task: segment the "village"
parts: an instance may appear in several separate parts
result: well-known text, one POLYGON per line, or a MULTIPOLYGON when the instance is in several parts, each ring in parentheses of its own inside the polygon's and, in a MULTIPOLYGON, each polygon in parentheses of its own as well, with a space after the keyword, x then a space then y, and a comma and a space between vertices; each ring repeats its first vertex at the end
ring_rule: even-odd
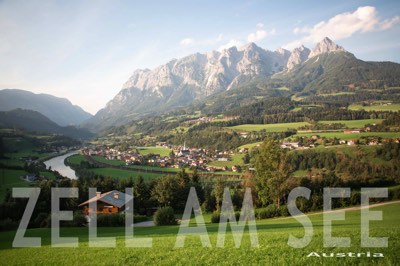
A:
POLYGON ((234 153, 233 151, 210 151, 206 149, 196 148, 190 148, 185 145, 179 146, 174 146, 170 145, 165 142, 157 142, 156 148, 163 148, 170 151, 168 156, 155 153, 141 154, 140 151, 141 147, 130 147, 130 149, 122 151, 116 147, 98 146, 90 148, 87 147, 81 150, 81 154, 88 156, 99 156, 103 157, 107 160, 116 160, 123 161, 126 166, 135 165, 140 165, 153 166, 163 168, 176 168, 178 169, 187 167, 189 168, 207 172, 227 171, 240 172, 240 167, 239 165, 229 168, 225 166, 221 167, 207 165, 212 161, 228 162, 234 153))

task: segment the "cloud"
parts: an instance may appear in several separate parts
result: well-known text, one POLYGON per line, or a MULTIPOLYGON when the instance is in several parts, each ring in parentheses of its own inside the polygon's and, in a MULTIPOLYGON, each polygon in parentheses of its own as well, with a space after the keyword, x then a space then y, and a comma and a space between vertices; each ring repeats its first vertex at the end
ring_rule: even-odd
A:
POLYGON ((273 28, 270 32, 263 30, 257 30, 256 32, 252 33, 250 33, 247 37, 247 41, 249 42, 253 42, 261 40, 267 37, 267 36, 275 34, 276 30, 274 29, 273 28))
POLYGON ((327 36, 333 40, 338 40, 347 38, 356 33, 364 33, 379 30, 385 30, 390 28, 400 22, 400 17, 398 16, 388 19, 384 21, 380 21, 378 17, 378 13, 375 7, 369 6, 362 7, 359 7, 355 12, 347 12, 339 14, 331 18, 327 21, 322 21, 311 27, 298 27, 294 28, 293 33, 297 35, 305 34, 305 36, 286 45, 284 47, 288 49, 295 48, 297 44, 314 43, 318 42, 327 36))
POLYGON ((386 30, 391 28, 395 25, 399 23, 400 23, 400 16, 396 16, 390 19, 387 19, 382 22, 381 22, 380 26, 380 30, 386 30))
POLYGON ((230 48, 234 46, 239 47, 243 45, 243 42, 239 40, 233 39, 232 39, 227 43, 225 44, 220 46, 218 49, 219 51, 230 48))
POLYGON ((263 28, 264 26, 264 24, 260 22, 261 23, 257 23, 256 27, 259 28, 263 28))
POLYGON ((191 38, 186 38, 180 41, 180 43, 181 46, 188 46, 193 44, 194 42, 195 41, 191 38))

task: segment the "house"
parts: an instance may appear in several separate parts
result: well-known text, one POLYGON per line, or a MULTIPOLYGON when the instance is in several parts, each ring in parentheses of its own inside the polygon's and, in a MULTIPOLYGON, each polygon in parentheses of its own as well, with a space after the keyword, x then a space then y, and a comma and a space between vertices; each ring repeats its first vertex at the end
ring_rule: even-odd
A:
POLYGON ((346 129, 345 131, 344 129, 344 134, 356 134, 364 132, 364 130, 362 129, 346 129))
POLYGON ((28 174, 25 176, 25 180, 29 182, 33 182, 37 180, 37 176, 34 174, 28 174))
POLYGON ((84 207, 83 211, 86 216, 95 211, 89 208, 89 203, 94 202, 98 203, 97 204, 95 213, 100 214, 108 214, 117 213, 125 210, 125 204, 130 201, 134 198, 132 196, 118 191, 117 190, 113 190, 108 192, 103 193, 99 192, 96 192, 96 196, 80 204, 79 207, 84 207))

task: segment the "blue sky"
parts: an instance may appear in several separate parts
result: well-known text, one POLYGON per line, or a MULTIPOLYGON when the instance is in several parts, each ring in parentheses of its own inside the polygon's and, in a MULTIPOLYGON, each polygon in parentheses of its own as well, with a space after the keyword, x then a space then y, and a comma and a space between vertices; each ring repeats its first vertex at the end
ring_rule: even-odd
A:
POLYGON ((274 50, 280 47, 291 49, 302 44, 311 48, 326 35, 363 60, 400 62, 400 1, 285 1, 187 1, 93 1, 49 1, 45 0, 29 1, 12 0, 0 2, 0 89, 9 88, 16 88, 28 90, 38 93, 47 93, 66 98, 94 114, 119 92, 122 85, 136 68, 153 68, 174 58, 179 58, 192 53, 223 49, 232 45, 240 46, 252 41, 264 48, 274 50))

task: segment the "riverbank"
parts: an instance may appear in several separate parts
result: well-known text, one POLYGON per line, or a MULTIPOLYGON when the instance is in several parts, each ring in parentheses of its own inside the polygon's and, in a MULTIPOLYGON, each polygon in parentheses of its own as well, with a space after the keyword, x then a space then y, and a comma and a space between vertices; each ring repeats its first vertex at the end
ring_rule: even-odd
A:
POLYGON ((79 179, 76 175, 75 170, 73 169, 64 162, 66 158, 79 153, 80 152, 76 150, 74 151, 70 151, 62 155, 57 156, 50 159, 44 162, 47 168, 51 167, 51 170, 59 172, 62 176, 65 176, 71 179, 79 179))

